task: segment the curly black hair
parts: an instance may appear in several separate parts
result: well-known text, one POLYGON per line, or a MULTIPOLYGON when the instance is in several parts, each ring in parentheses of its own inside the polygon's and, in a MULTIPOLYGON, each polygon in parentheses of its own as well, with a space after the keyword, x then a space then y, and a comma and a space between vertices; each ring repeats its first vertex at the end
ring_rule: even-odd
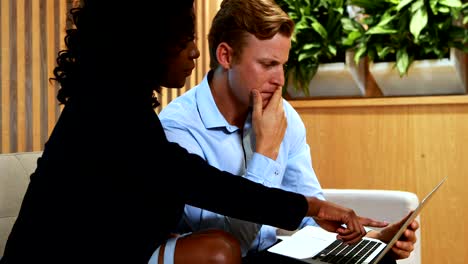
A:
POLYGON ((154 92, 160 93, 160 81, 166 70, 168 57, 175 55, 186 47, 188 42, 194 40, 195 30, 195 25, 193 9, 193 0, 150 1, 144 0, 127 1, 123 6, 111 1, 99 0, 83 0, 80 8, 71 8, 70 13, 74 26, 66 31, 65 41, 66 49, 58 52, 57 65, 53 71, 54 77, 50 79, 57 81, 60 85, 57 98, 61 104, 65 104, 72 98, 81 95, 87 95, 102 96, 102 100, 111 100, 109 95, 115 92, 111 84, 117 84, 150 100, 153 107, 158 107, 158 102, 154 92), (89 83, 97 83, 90 87, 89 83))

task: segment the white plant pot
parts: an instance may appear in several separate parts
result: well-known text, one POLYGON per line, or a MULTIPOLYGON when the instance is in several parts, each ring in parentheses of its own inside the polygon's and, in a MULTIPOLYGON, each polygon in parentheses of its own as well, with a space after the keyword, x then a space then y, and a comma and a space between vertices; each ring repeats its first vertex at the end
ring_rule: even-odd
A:
MULTIPOLYGON (((320 64, 316 74, 311 81, 308 88, 309 90, 309 95, 315 97, 328 97, 351 96, 365 96, 365 91, 366 75, 364 59, 363 58, 357 66, 354 62, 354 52, 346 52, 346 63, 342 62, 334 63, 320 64)), ((306 97, 303 91, 295 88, 291 77, 287 87, 288 94, 293 98, 302 98, 306 97)))
POLYGON ((383 94, 387 96, 424 95, 463 94, 466 93, 467 82, 466 61, 464 53, 456 49, 451 49, 450 54, 450 58, 414 61, 408 71, 407 75, 400 77, 394 62, 369 63, 369 70, 383 94))

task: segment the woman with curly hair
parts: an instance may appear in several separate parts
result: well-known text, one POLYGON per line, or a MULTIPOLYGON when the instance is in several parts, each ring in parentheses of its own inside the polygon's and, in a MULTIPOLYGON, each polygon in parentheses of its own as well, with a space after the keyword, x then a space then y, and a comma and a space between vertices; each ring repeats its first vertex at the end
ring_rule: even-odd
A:
POLYGON ((36 170, 32 175, 20 212, 8 240, 1 263, 147 263, 150 259, 154 263, 203 263, 207 262, 240 263, 239 243, 226 232, 211 230, 175 238, 170 235, 180 221, 184 206, 188 204, 249 221, 268 224, 291 230, 296 229, 304 216, 320 217, 336 228, 344 241, 355 242, 365 234, 362 224, 379 224, 358 216, 351 210, 311 197, 269 188, 211 167, 196 155, 192 155, 176 144, 168 142, 154 109, 158 104, 155 95, 162 86, 180 88, 185 84, 186 77, 190 75, 199 52, 194 42, 194 23, 193 0, 111 2, 102 0, 83 0, 83 7, 71 10, 75 28, 67 31, 65 41, 67 49, 59 53, 53 79, 61 85, 57 98, 64 108, 58 121, 46 144, 36 170), (343 222, 348 225, 346 229, 339 228, 343 222))

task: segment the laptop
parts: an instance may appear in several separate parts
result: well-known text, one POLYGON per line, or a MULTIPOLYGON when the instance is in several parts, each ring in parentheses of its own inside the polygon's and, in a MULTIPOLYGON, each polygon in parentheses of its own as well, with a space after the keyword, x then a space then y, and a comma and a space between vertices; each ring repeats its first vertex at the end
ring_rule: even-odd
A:
POLYGON ((364 237, 360 242, 353 245, 348 245, 336 239, 336 233, 329 232, 319 227, 311 226, 307 226, 297 232, 290 237, 280 242, 267 250, 270 252, 294 258, 305 263, 332 263, 355 264, 359 263, 368 264, 377 264, 390 250, 412 221, 418 216, 422 209, 447 178, 445 176, 420 203, 417 207, 411 214, 391 240, 387 244, 375 239, 364 237))

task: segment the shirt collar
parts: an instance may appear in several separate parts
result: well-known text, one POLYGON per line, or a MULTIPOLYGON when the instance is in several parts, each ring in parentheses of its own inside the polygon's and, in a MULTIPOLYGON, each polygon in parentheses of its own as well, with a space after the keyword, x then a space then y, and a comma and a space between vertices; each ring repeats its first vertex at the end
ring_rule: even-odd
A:
POLYGON ((212 70, 205 75, 202 81, 198 86, 196 90, 196 102, 198 110, 205 128, 209 129, 214 128, 224 128, 231 133, 240 129, 236 126, 230 125, 221 113, 218 108, 215 102, 209 85, 208 78, 211 78, 212 74, 212 70))

